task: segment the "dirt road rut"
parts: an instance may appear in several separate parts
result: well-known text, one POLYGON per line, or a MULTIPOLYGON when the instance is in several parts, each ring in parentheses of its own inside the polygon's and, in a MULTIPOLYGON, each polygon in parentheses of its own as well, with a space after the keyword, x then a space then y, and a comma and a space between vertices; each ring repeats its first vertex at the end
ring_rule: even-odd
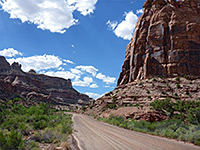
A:
POLYGON ((179 142, 175 140, 168 139, 141 133, 128 130, 124 129, 114 126, 95 120, 92 118, 84 115, 74 114, 73 117, 74 127, 74 131, 75 131, 73 135, 77 142, 80 149, 81 150, 200 150, 200 147, 192 145, 187 143, 179 142))

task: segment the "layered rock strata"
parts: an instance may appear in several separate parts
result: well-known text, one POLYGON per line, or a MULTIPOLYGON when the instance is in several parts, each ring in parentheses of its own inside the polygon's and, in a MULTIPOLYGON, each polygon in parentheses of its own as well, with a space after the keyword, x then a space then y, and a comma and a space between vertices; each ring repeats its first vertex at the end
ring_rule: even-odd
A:
POLYGON ((88 95, 82 94, 81 94, 75 90, 72 86, 71 80, 69 79, 67 80, 62 78, 54 77, 47 76, 42 74, 38 74, 33 70, 31 70, 27 73, 22 71, 21 66, 21 65, 15 62, 11 65, 6 61, 5 57, 1 56, 0 57, 0 99, 6 100, 7 99, 11 99, 17 97, 18 97, 29 100, 35 100, 44 102, 48 102, 54 104, 61 104, 65 105, 74 104, 78 104, 83 105, 89 103, 92 99, 87 96, 88 95))
POLYGON ((126 49, 126 57, 124 63, 122 67, 122 71, 119 77, 118 81, 118 85, 120 85, 128 83, 138 79, 145 79, 152 76, 160 76, 167 77, 182 76, 186 75, 194 77, 200 77, 200 0, 178 0, 180 1, 172 0, 147 0, 143 7, 144 11, 138 21, 136 26, 134 35, 126 49))

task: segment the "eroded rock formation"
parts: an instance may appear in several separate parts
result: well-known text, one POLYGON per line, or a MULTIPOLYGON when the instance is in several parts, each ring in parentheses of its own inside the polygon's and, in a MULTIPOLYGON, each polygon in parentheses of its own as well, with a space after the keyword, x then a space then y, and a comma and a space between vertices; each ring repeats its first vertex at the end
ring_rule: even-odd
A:
POLYGON ((38 74, 33 70, 31 70, 27 73, 22 71, 21 66, 21 65, 15 62, 10 66, 10 64, 6 61, 5 57, 0 56, 0 99, 6 100, 7 99, 11 99, 16 97, 20 97, 24 99, 31 100, 35 100, 44 102, 48 102, 54 104, 61 104, 65 105, 72 104, 78 104, 83 105, 89 103, 92 99, 87 96, 88 95, 82 94, 81 94, 75 90, 72 86, 71 80, 69 79, 67 80, 62 78, 46 76, 47 75, 38 74))
POLYGON ((200 94, 200 24, 200 0, 147 0, 144 5, 144 11, 137 23, 134 35, 126 49, 126 56, 118 82, 118 86, 113 90, 95 101, 87 110, 89 115, 91 113, 101 117, 108 117, 112 115, 117 116, 122 116, 125 118, 132 118, 136 120, 146 120, 151 122, 164 120, 168 117, 165 115, 150 109, 150 103, 156 100, 162 100, 169 98, 174 101, 178 99, 183 101, 192 100, 199 100, 200 94))
POLYGON ((172 0, 147 0, 144 5, 144 11, 137 23, 134 35, 130 43, 126 49, 126 57, 124 63, 122 67, 122 71, 119 77, 118 81, 118 85, 126 84, 133 81, 137 79, 144 79, 153 76, 161 76, 168 77, 190 75, 188 76, 199 77, 200 75, 200 0, 178 0, 180 1, 172 0))

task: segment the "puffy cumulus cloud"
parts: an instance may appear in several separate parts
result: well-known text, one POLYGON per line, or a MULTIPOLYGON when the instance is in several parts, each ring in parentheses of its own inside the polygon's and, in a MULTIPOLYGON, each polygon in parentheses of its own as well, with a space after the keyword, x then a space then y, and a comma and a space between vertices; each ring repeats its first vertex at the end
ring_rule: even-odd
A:
POLYGON ((109 29, 112 30, 114 30, 116 27, 118 23, 119 22, 113 21, 108 20, 106 24, 107 24, 109 29))
POLYGON ((73 18, 73 8, 64 0, 58 0, 54 1, 50 0, 3 0, 0 4, 2 7, 2 9, 10 14, 10 18, 15 19, 13 18, 17 18, 20 19, 23 23, 26 22, 32 23, 36 24, 38 28, 45 30, 49 30, 52 32, 64 33, 66 30, 64 29, 66 29, 75 24, 76 24, 77 20, 73 18))
POLYGON ((143 13, 143 9, 140 9, 136 11, 136 15, 137 14, 143 13))
POLYGON ((135 27, 138 19, 137 15, 135 14, 131 11, 127 13, 125 13, 125 20, 124 20, 120 23, 116 25, 114 22, 109 22, 111 23, 107 25, 110 26, 112 26, 110 27, 114 30, 113 31, 117 37, 123 38, 125 40, 130 40, 132 38, 134 30, 135 27))
POLYGON ((21 57, 14 59, 15 58, 7 59, 10 64, 14 62, 17 62, 21 64, 22 65, 22 69, 25 71, 30 71, 28 70, 33 69, 37 71, 45 69, 59 68, 62 64, 62 60, 58 57, 53 55, 48 55, 44 54, 46 55, 39 55, 28 57, 21 57))
POLYGON ((86 92, 85 94, 94 99, 99 99, 97 98, 101 97, 101 95, 96 93, 86 92))
POLYGON ((92 84, 91 83, 90 88, 97 88, 100 87, 96 84, 92 84))
POLYGON ((97 0, 68 0, 69 5, 74 6, 76 10, 78 10, 81 14, 85 16, 94 12, 95 8, 95 4, 97 3, 97 0))
POLYGON ((66 79, 71 79, 78 78, 80 77, 68 71, 60 70, 62 71, 49 71, 45 72, 45 71, 40 72, 40 73, 50 76, 60 77, 66 79))
POLYGON ((43 30, 49 30, 52 32, 63 33, 70 27, 74 25, 79 21, 73 17, 73 13, 76 9, 82 13, 80 14, 86 15, 92 13, 94 11, 97 0, 65 0, 1 0, 0 3, 1 6, 4 11, 10 14, 10 18, 15 19, 13 18, 17 18, 20 19, 23 23, 26 22, 32 23, 38 26, 36 27, 39 28, 43 30))
POLYGON ((103 73, 98 73, 96 76, 96 78, 101 80, 107 84, 114 84, 116 79, 115 77, 111 77, 101 74, 103 73))
POLYGON ((138 19, 137 15, 136 15, 131 11, 132 12, 126 13, 126 16, 124 21, 123 21, 119 24, 118 25, 114 31, 114 32, 116 35, 117 36, 122 38, 126 40, 130 40, 132 38, 134 29, 136 25, 138 19))
POLYGON ((72 83, 73 86, 78 86, 85 87, 89 87, 90 85, 93 81, 94 80, 90 77, 84 77, 83 80, 81 80, 78 78, 75 79, 72 83))
POLYGON ((5 49, 1 51, 0 50, 0 55, 7 57, 13 57, 18 55, 22 56, 22 53, 12 48, 7 48, 9 49, 5 49))
POLYGON ((79 70, 87 72, 91 74, 93 75, 91 76, 96 76, 96 74, 98 70, 99 69, 97 69, 93 66, 78 66, 76 67, 75 68, 75 69, 79 69, 79 70))

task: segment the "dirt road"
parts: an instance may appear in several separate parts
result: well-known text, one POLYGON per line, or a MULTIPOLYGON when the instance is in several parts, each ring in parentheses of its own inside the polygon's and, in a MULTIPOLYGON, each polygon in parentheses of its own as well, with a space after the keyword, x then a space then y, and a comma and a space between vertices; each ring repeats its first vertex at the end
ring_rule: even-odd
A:
POLYGON ((200 150, 200 147, 192 145, 193 144, 188 144, 181 142, 177 142, 177 141, 150 135, 132 131, 124 129, 114 126, 98 121, 97 121, 90 117, 82 115, 75 114, 73 115, 74 129, 75 131, 73 135, 77 142, 80 149, 81 150, 200 150))

